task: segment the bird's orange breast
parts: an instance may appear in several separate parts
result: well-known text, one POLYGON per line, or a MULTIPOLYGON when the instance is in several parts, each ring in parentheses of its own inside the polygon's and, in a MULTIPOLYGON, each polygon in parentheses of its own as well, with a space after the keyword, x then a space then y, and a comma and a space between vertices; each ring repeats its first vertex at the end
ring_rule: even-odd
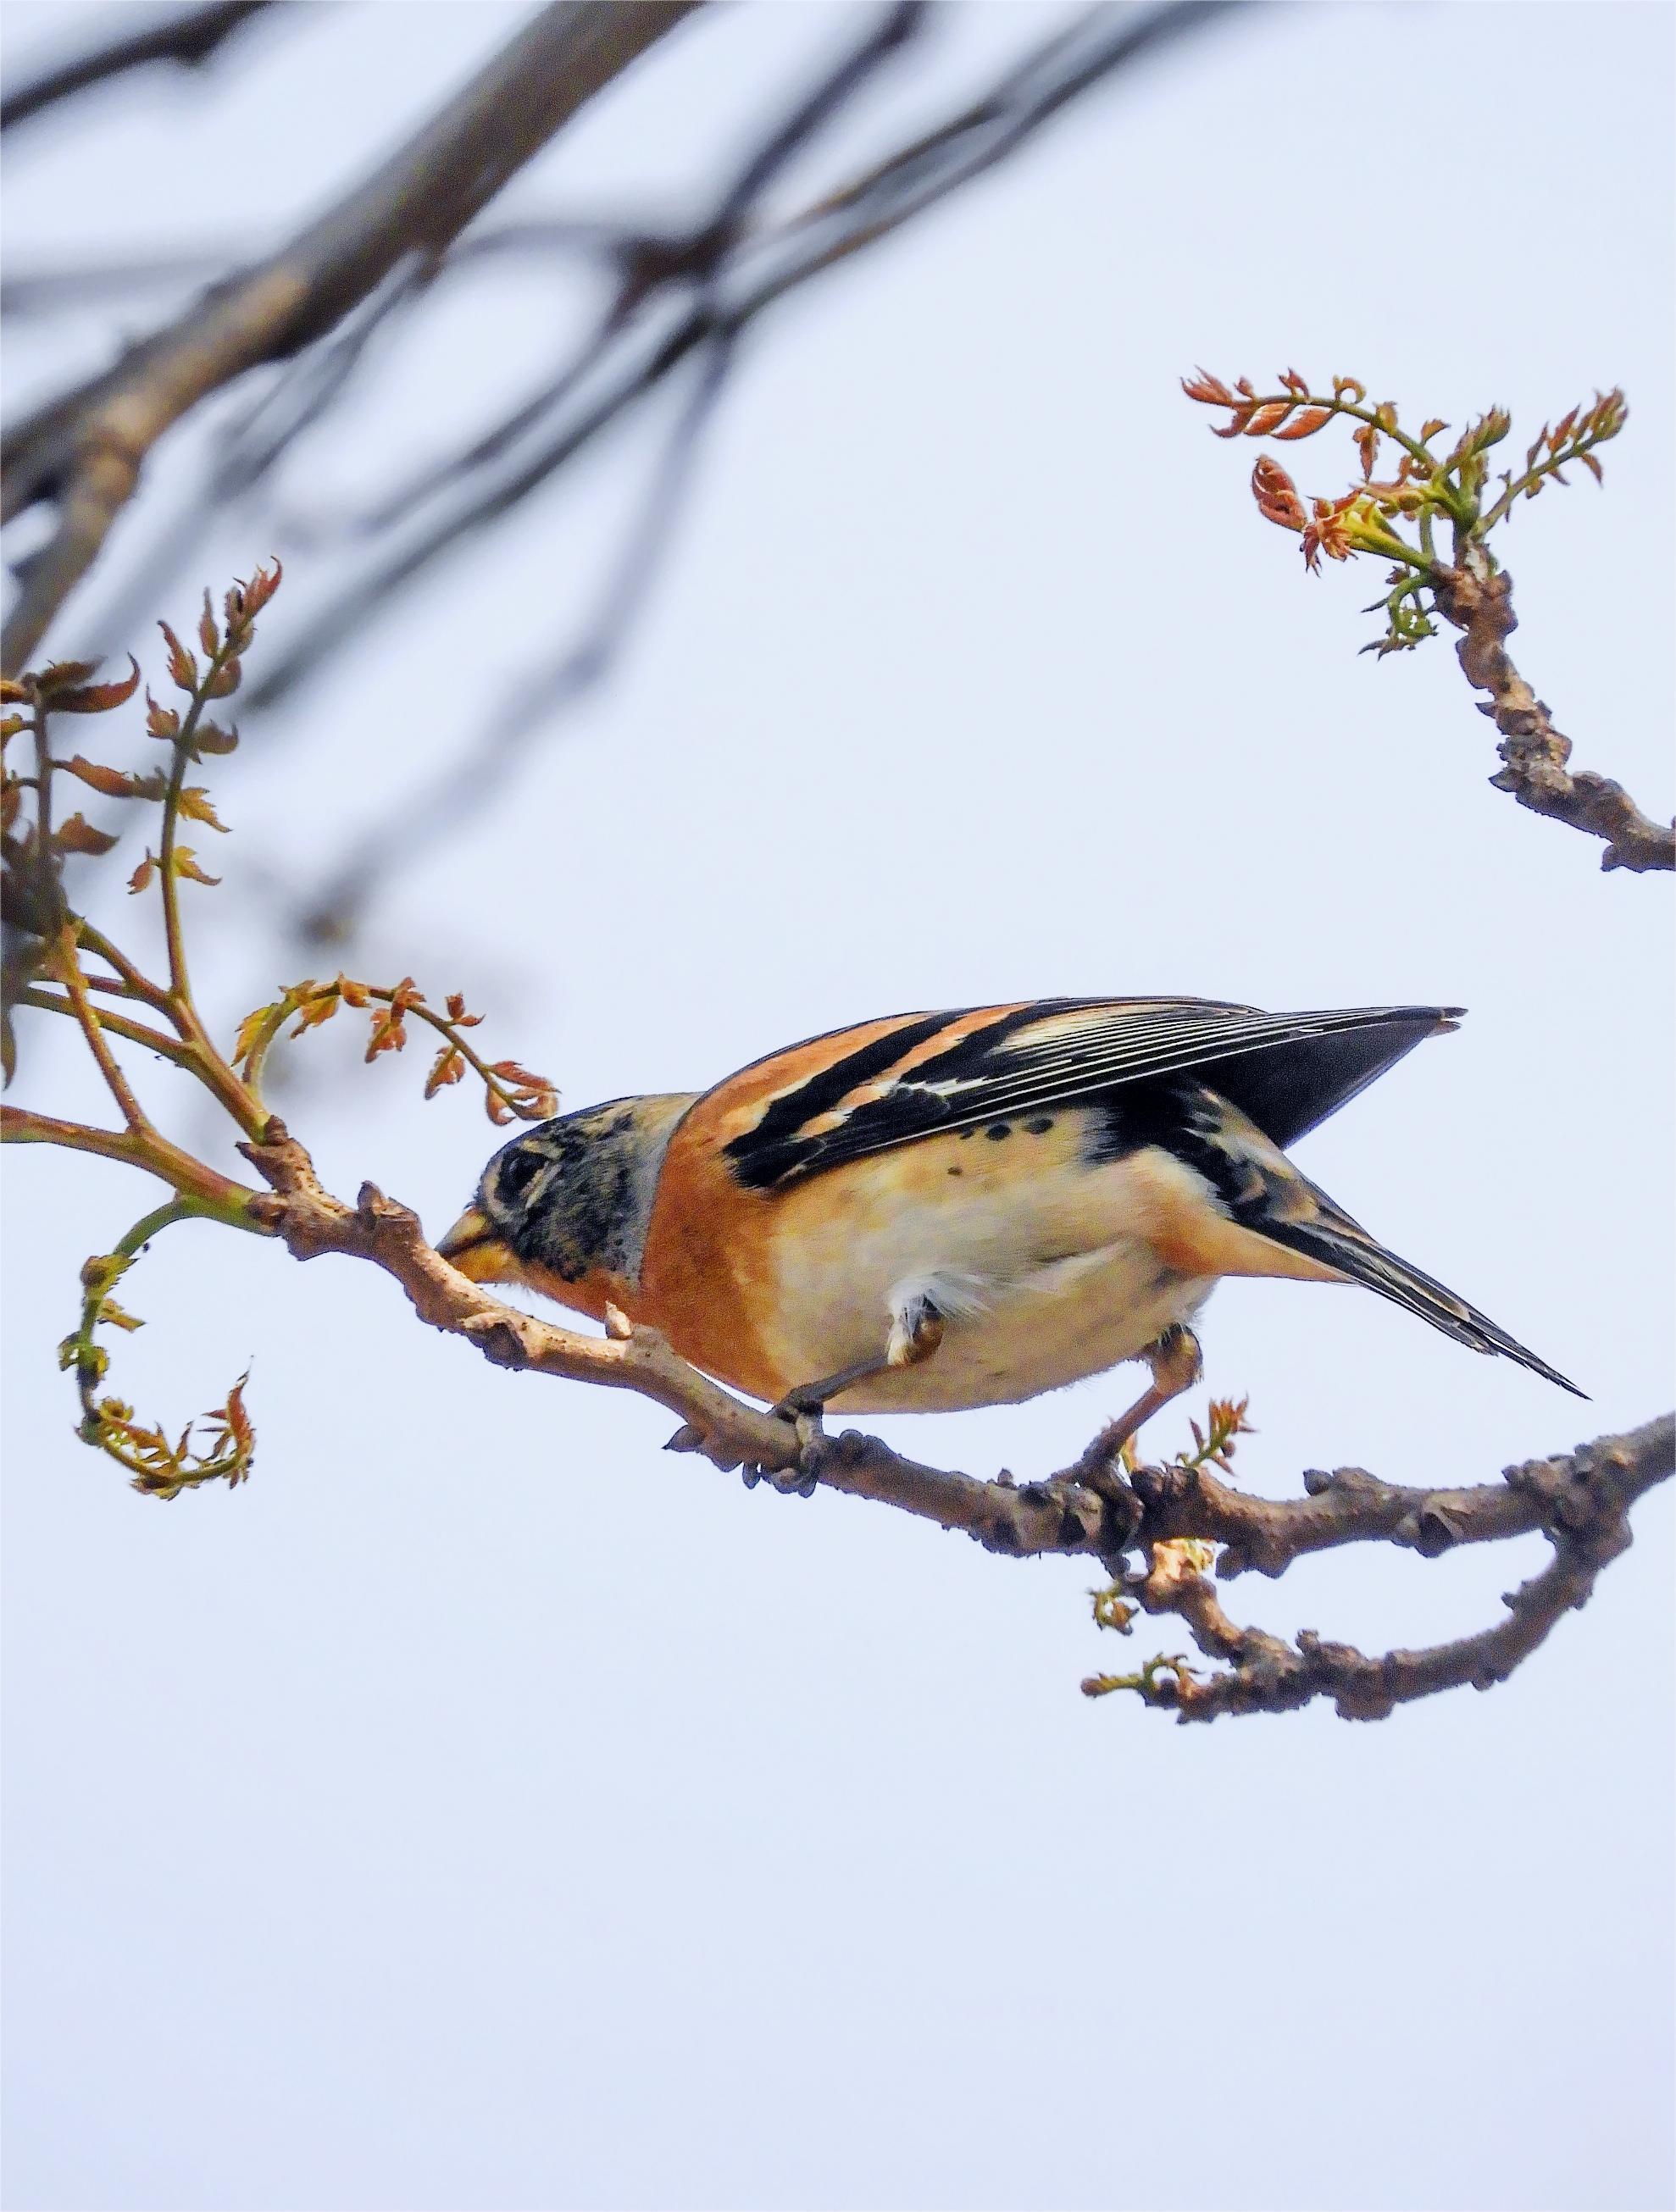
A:
MULTIPOLYGON (((829 1036, 799 1044, 740 1071, 698 1101, 676 1129, 661 1171, 631 1313, 661 1330, 683 1357, 751 1395, 772 1399, 808 1376, 780 1375, 769 1340, 773 1328, 776 1278, 768 1251, 785 1194, 745 1188, 731 1172, 724 1148, 754 1128, 774 1100, 798 1092, 833 1066, 837 1040, 829 1036)), ((976 1009, 890 1066, 892 1078, 1009 1008, 976 1009)), ((842 1034, 843 1057, 912 1026, 915 1017, 899 1015, 858 1025, 842 1034)), ((826 1111, 836 1115, 848 1101, 831 1100, 826 1111)))

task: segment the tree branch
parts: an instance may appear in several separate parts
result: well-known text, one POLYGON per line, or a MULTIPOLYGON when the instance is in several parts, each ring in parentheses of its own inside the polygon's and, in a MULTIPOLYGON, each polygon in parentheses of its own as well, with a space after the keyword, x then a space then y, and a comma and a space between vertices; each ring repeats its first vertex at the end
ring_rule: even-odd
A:
POLYGON ((669 1447, 806 1493, 819 1485, 966 1533, 990 1552, 1017 1558, 1056 1553, 1093 1557, 1118 1576, 1121 1612, 1174 1613, 1223 1671, 1200 1681, 1183 1661, 1152 1662, 1133 1675, 1091 1677, 1082 1686, 1093 1695, 1126 1687, 1185 1719, 1291 1710, 1327 1696, 1344 1717, 1380 1718, 1401 1704, 1469 1683, 1484 1688, 1505 1679, 1592 1590, 1600 1570, 1630 1544, 1629 1510, 1640 1495, 1676 1471, 1676 1420, 1668 1415, 1625 1436, 1601 1437, 1565 1455, 1508 1468, 1501 1483, 1439 1489, 1387 1486, 1359 1468, 1306 1475, 1306 1497, 1280 1501, 1244 1496, 1199 1465, 1097 1473, 1090 1453, 1070 1474, 1023 1485, 921 1465, 865 1434, 796 1428, 737 1399, 681 1360, 660 1334, 613 1315, 603 1340, 553 1326, 508 1306, 452 1268, 426 1242, 416 1215, 367 1184, 352 1210, 322 1189, 305 1149, 275 1121, 263 1140, 240 1146, 276 1194, 252 1209, 302 1260, 332 1252, 371 1261, 399 1282, 422 1321, 473 1344, 492 1364, 639 1392, 683 1419, 669 1447), (1390 1542, 1432 1559, 1459 1544, 1495 1541, 1539 1531, 1555 1547, 1551 1565, 1509 1598, 1506 1620, 1449 1644, 1374 1657, 1307 1632, 1293 1643, 1230 1620, 1195 1547, 1225 1546, 1216 1572, 1222 1581, 1251 1569, 1273 1577, 1305 1553, 1356 1542, 1390 1542))
MULTIPOLYGON (((411 866, 436 823, 457 834, 462 810, 480 805, 514 761, 607 672, 625 642, 677 515, 700 434, 720 398, 745 331, 780 300, 883 240, 1015 151, 1075 99, 1131 64, 1221 19, 1226 0, 1174 0, 1131 15, 1099 8, 1032 48, 984 97, 783 225, 753 227, 751 212, 778 168, 899 50, 919 12, 894 7, 746 160, 704 218, 676 237, 619 236, 612 248, 620 278, 597 326, 554 375, 491 432, 397 489, 354 530, 386 534, 418 507, 459 488, 460 495, 387 550, 376 554, 298 630, 254 688, 251 704, 261 709, 319 674, 342 649, 360 640, 412 580, 521 506, 692 362, 692 386, 631 535, 628 558, 607 581, 595 615, 560 661, 521 681, 473 743, 461 766, 416 799, 399 842, 381 830, 361 841, 310 900, 303 927, 317 939, 341 938, 390 869, 392 854, 411 866), (676 313, 647 321, 645 311, 669 293, 686 295, 676 313)), ((445 270, 478 242, 468 239, 449 256, 445 270)))
POLYGON ((101 82, 162 61, 195 68, 203 64, 251 18, 267 10, 273 0, 214 0, 214 3, 189 8, 67 62, 41 71, 0 100, 0 131, 9 129, 101 82))
MULTIPOLYGON (((1506 1617, 1483 1631, 1419 1650, 1394 1650, 1372 1659, 1355 1647, 1302 1631, 1294 1643, 1233 1622, 1188 1549, 1168 1541, 1154 1547, 1146 1569, 1122 1579, 1122 1589, 1143 1611, 1181 1617, 1199 1650, 1223 1666, 1206 1680, 1181 1659, 1152 1662, 1130 1675, 1090 1677, 1082 1686, 1090 1696, 1131 1688, 1150 1705, 1174 1710, 1183 1721, 1295 1710, 1319 1698, 1331 1698, 1342 1718, 1378 1720, 1400 1705, 1467 1685, 1484 1691, 1506 1680, 1545 1640, 1565 1613, 1587 1603, 1600 1570, 1631 1542, 1629 1510, 1638 1497, 1676 1471, 1676 1416, 1665 1415, 1625 1435, 1602 1437, 1564 1456, 1508 1468, 1503 1485, 1443 1493, 1389 1492, 1357 1469, 1320 1480, 1348 1497, 1344 1524, 1362 1523, 1362 1534, 1332 1535, 1325 1541, 1357 1540, 1380 1533, 1363 1509, 1373 1505, 1374 1522, 1399 1510, 1389 1534, 1433 1556, 1445 1544, 1540 1531, 1554 1548, 1548 1566, 1505 1596, 1506 1617)), ((1313 1499, 1267 1506, 1283 1526, 1294 1516, 1307 1517, 1313 1499)), ((1307 1540, 1289 1546, 1282 1534, 1280 1562, 1312 1546, 1307 1540)), ((1185 1518, 1214 1527, 1221 1516, 1214 1511, 1185 1518)), ((1134 1484, 1144 1498, 1149 1486, 1142 1469, 1134 1484)))
POLYGON ((382 281, 402 257, 416 252, 434 258, 546 141, 594 95, 699 3, 698 0, 639 0, 629 8, 605 0, 553 0, 425 127, 350 193, 266 259, 211 290, 183 315, 128 351, 109 371, 54 400, 16 428, 5 469, 3 510, 7 518, 46 498, 58 503, 57 527, 46 547, 27 565, 3 645, 5 669, 19 668, 99 552, 152 447, 184 413, 260 362, 283 358, 326 331, 382 281))
POLYGON ((1590 771, 1568 772, 1572 742, 1555 728, 1548 706, 1537 697, 1505 650, 1504 641, 1517 626, 1508 572, 1491 568, 1480 547, 1469 546, 1456 568, 1435 568, 1432 578, 1437 609, 1464 635, 1456 651, 1469 684, 1490 696, 1478 707, 1494 720, 1502 739, 1497 750, 1505 765, 1490 781, 1496 788, 1514 794, 1521 805, 1606 842, 1601 867, 1640 872, 1676 870, 1676 830, 1645 817, 1620 783, 1590 771))

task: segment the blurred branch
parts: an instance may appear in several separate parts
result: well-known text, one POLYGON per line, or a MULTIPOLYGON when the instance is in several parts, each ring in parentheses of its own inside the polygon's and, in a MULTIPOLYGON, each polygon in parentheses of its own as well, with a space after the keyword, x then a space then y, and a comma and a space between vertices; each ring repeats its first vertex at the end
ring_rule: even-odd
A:
POLYGON ((100 83, 160 62, 200 68, 250 19, 270 9, 274 0, 215 0, 215 3, 186 9, 71 60, 42 70, 0 100, 0 131, 9 129, 100 83))
POLYGON ((668 541, 702 428, 713 412, 743 332, 768 308, 801 286, 875 244, 1010 155, 1079 95, 1134 61, 1219 18, 1227 0, 1173 0, 1173 4, 1123 15, 1099 7, 1032 49, 981 98, 781 226, 753 225, 752 210, 779 167, 846 103, 917 20, 917 11, 893 9, 753 152, 705 218, 677 237, 624 236, 613 247, 619 280, 598 325, 574 356, 493 430, 383 499, 361 527, 389 531, 417 508, 461 486, 465 495, 339 590, 273 663, 253 696, 264 707, 317 676, 417 576, 511 513, 698 356, 693 392, 669 441, 651 495, 630 532, 631 556, 600 597, 599 612, 555 666, 521 679, 463 759, 404 816, 399 841, 381 830, 357 845, 312 901, 307 927, 317 937, 341 936, 392 867, 411 864, 441 828, 451 833, 502 781, 514 755, 537 742, 557 710, 576 702, 612 665, 644 599, 653 553, 668 541), (669 291, 686 295, 686 303, 647 330, 647 313, 669 291))
POLYGON ((1228 0, 1176 0, 1134 17, 1097 7, 1069 32, 1057 33, 1005 74, 986 97, 779 228, 753 230, 747 221, 752 201, 794 150, 863 80, 862 64, 881 58, 899 9, 747 162, 708 217, 679 237, 626 236, 618 251, 621 270, 614 296, 576 357, 491 434, 386 501, 370 520, 375 525, 397 521, 425 498, 476 472, 572 394, 614 344, 616 374, 585 389, 576 414, 513 468, 341 591, 273 665, 257 696, 267 705, 319 670, 396 592, 466 537, 508 514, 647 397, 691 355, 720 333, 736 338, 759 314, 801 285, 875 243, 1006 156, 1075 97, 1128 63, 1222 15, 1228 0), (649 343, 635 318, 657 295, 670 289, 698 294, 698 299, 649 343))
MULTIPOLYGON (((0 314, 45 317, 66 310, 102 304, 126 292, 146 291, 173 284, 208 283, 229 264, 230 252, 205 248, 141 259, 58 264, 20 270, 13 264, 0 279, 0 314)), ((563 251, 601 257, 621 246, 626 236, 620 228, 600 222, 543 217, 506 221, 485 226, 459 242, 438 265, 440 273, 463 268, 484 258, 533 256, 548 258, 563 251)))
POLYGON ((3 657, 8 671, 21 665, 99 552, 152 447, 182 415, 259 363, 285 357, 327 331, 410 254, 434 258, 562 125, 696 5, 698 0, 642 0, 627 8, 603 0, 552 0, 428 125, 347 196, 263 262, 215 287, 179 319, 128 350, 111 369, 47 404, 14 431, 3 476, 5 518, 46 501, 57 507, 53 536, 21 568, 19 597, 6 625, 3 657))
POLYGON ((699 447, 722 395, 733 359, 731 335, 717 334, 708 349, 599 598, 595 615, 557 665, 534 672, 514 687, 470 752, 405 803, 392 799, 374 826, 348 852, 302 922, 306 934, 325 943, 342 938, 388 876, 411 866, 428 848, 458 833, 461 823, 486 806, 504 785, 545 719, 588 696, 610 675, 657 580, 694 473, 699 447))
MULTIPOLYGON (((747 327, 779 298, 872 245, 1003 159, 1084 91, 1221 14, 1228 0, 1173 0, 1141 9, 1095 9, 1032 47, 982 96, 783 224, 760 220, 762 198, 777 177, 921 26, 924 0, 902 0, 869 16, 853 48, 765 131, 701 220, 670 236, 602 222, 524 219, 454 240, 493 191, 584 97, 696 0, 628 9, 572 3, 545 11, 411 143, 325 218, 251 269, 226 280, 104 374, 39 410, 12 438, 3 480, 7 515, 51 500, 57 526, 46 547, 24 561, 5 644, 9 666, 23 658, 99 553, 156 438, 216 391, 264 362, 291 363, 241 420, 216 434, 202 482, 133 556, 134 583, 107 626, 122 631, 189 554, 209 521, 253 491, 304 432, 338 403, 375 332, 443 278, 491 254, 580 251, 603 262, 613 281, 595 329, 501 422, 385 499, 347 534, 373 536, 384 550, 337 589, 254 691, 259 708, 323 671, 404 586, 513 511, 672 379, 687 382, 673 428, 588 623, 557 659, 515 679, 461 763, 410 802, 399 842, 381 824, 313 896, 312 933, 340 936, 390 866, 421 857, 425 842, 485 799, 561 709, 585 696, 617 660, 644 605, 747 327), (494 126, 492 175, 466 158, 494 126)), ((164 260, 131 281, 179 281, 183 264, 164 260)), ((66 273, 58 296, 75 296, 76 272, 66 273)))

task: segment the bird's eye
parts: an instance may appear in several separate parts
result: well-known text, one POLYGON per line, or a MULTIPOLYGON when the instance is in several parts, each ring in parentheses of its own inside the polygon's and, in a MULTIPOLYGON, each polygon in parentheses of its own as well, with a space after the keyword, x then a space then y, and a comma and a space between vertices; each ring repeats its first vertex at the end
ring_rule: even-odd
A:
POLYGON ((542 1155, 526 1145, 510 1147, 502 1157, 496 1171, 495 1194, 502 1202, 521 1203, 533 1181, 545 1163, 542 1155))

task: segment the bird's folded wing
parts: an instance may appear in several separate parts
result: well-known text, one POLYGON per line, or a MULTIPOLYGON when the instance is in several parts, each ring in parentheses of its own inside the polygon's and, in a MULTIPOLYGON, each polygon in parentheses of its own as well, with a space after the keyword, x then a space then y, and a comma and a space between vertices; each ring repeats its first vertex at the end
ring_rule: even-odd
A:
POLYGON ((787 1085, 769 1091, 753 1125, 734 1135, 722 1149, 734 1178, 748 1188, 768 1188, 929 1135, 1088 1100, 1123 1085, 1192 1070, 1230 1097, 1278 1143, 1285 1144, 1332 1111, 1423 1037, 1452 1025, 1458 1009, 1404 1006, 1271 1014, 1250 1007, 1197 1000, 1040 1000, 1024 1006, 904 1017, 887 1030, 870 1024, 852 1052, 842 1050, 844 1032, 786 1053, 787 1085))

